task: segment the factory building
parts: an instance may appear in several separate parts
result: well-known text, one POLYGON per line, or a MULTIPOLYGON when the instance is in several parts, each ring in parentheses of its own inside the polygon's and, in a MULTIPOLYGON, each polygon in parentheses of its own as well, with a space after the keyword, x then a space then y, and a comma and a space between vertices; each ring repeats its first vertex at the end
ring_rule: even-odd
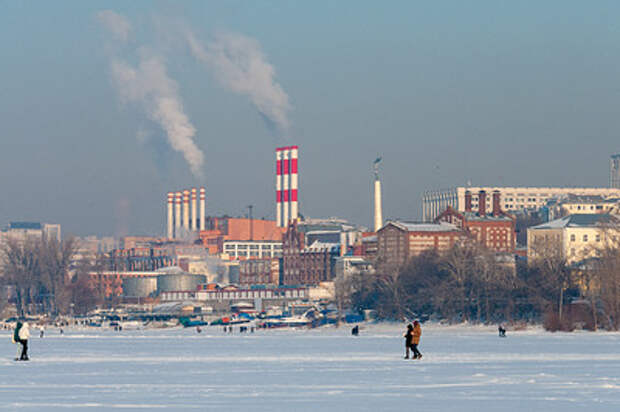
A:
POLYGON ((458 212, 464 212, 466 205, 466 192, 469 191, 472 195, 471 202, 474 209, 478 208, 478 193, 482 191, 489 193, 499 192, 501 200, 501 209, 509 213, 525 210, 531 210, 538 209, 546 205, 548 201, 568 195, 589 196, 600 196, 604 198, 615 197, 620 197, 620 188, 582 188, 560 187, 458 187, 454 189, 424 192, 422 199, 422 217, 424 222, 432 222, 450 206, 458 212))
POLYGON ((262 285, 271 285, 275 286, 279 285, 280 269, 279 259, 275 258, 271 259, 261 259, 241 261, 239 265, 239 282, 241 286, 262 285))
POLYGON ((184 238, 205 228, 204 216, 205 216, 206 189, 202 187, 198 190, 197 188, 187 189, 180 191, 167 193, 167 229, 166 234, 168 239, 177 239, 184 238))
POLYGON ((286 228, 291 221, 296 221, 299 215, 298 198, 298 146, 289 146, 276 148, 276 223, 278 227, 286 228))
MULTIPOLYGON (((271 251, 278 252, 281 247, 282 235, 286 229, 278 227, 275 221, 258 219, 219 217, 209 217, 205 219, 206 226, 206 230, 200 231, 199 235, 202 243, 210 255, 215 255, 223 253, 228 253, 233 250, 240 250, 246 245, 248 251, 250 244, 255 245, 251 248, 263 251, 271 251), (229 251, 225 251, 225 243, 229 251)), ((261 252, 258 257, 263 257, 261 252)))

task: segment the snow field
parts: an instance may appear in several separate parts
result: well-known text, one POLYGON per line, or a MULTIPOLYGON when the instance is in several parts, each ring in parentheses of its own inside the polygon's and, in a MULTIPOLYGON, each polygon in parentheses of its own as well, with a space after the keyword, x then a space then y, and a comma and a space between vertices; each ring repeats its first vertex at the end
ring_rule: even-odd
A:
POLYGON ((65 329, 64 336, 50 329, 42 340, 36 336, 30 339, 31 362, 13 362, 16 350, 6 330, 0 334, 0 408, 11 410, 95 410, 110 409, 123 410, 168 408, 173 409, 268 411, 418 410, 501 411, 526 410, 533 411, 620 410, 620 333, 591 333, 551 334, 538 329, 508 333, 508 339, 498 338, 496 329, 483 327, 424 325, 420 349, 424 356, 422 361, 404 360, 403 325, 380 324, 363 326, 359 337, 350 336, 350 327, 309 330, 274 330, 243 334, 224 334, 220 328, 203 328, 203 333, 197 334, 194 329, 123 331, 65 329))

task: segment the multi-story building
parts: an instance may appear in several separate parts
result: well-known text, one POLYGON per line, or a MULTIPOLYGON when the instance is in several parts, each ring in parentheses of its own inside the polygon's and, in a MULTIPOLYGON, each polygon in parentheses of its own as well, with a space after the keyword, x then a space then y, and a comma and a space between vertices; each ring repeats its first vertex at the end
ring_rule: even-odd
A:
POLYGON ((610 156, 610 188, 620 189, 620 154, 615 154, 610 156))
POLYGON ((279 285, 280 269, 279 259, 275 258, 276 259, 264 259, 246 260, 239 262, 239 284, 244 286, 253 285, 279 285))
POLYGON ((600 196, 584 196, 568 195, 548 202, 547 207, 549 220, 553 220, 571 214, 618 214, 620 203, 620 198, 611 197, 607 198, 600 196))
POLYGON ((360 256, 347 255, 336 258, 335 267, 335 277, 344 277, 344 278, 356 275, 371 275, 375 273, 375 270, 371 262, 360 256))
POLYGON ((506 252, 513 253, 516 247, 515 218, 501 210, 500 191, 493 192, 493 197, 492 210, 487 211, 486 192, 482 191, 478 192, 478 211, 474 212, 472 208, 472 193, 468 191, 465 194, 465 211, 460 212, 449 206, 436 220, 436 222, 443 222, 452 224, 466 232, 469 236, 477 241, 481 245, 495 252, 506 252))
POLYGON ((228 241, 247 242, 281 242, 282 235, 287 229, 278 227, 274 221, 259 219, 234 218, 224 217, 210 217, 206 219, 205 230, 199 232, 200 240, 207 250, 209 254, 213 255, 221 253, 227 253, 224 249, 224 243, 228 241))
POLYGON ((460 212, 465 212, 465 194, 469 191, 472 195, 472 206, 474 210, 478 208, 478 194, 481 190, 487 193, 499 192, 501 199, 501 209, 509 213, 529 209, 538 209, 546 205, 549 200, 571 194, 582 196, 620 197, 620 188, 597 188, 545 187, 458 187, 453 189, 427 192, 422 197, 422 217, 425 222, 432 222, 450 206, 460 212))
POLYGON ((528 260, 532 261, 546 254, 553 254, 558 253, 570 263, 578 262, 588 258, 597 256, 598 250, 609 245, 617 245, 620 240, 620 220, 613 215, 605 214, 574 214, 535 226, 527 229, 528 245, 528 260))
POLYGON ((443 222, 435 223, 418 223, 398 221, 388 221, 377 233, 377 264, 384 264, 398 266, 405 264, 410 258, 426 250, 435 250, 441 252, 449 249, 460 239, 464 236, 464 231, 453 224, 443 222))
POLYGON ((282 241, 237 241, 231 240, 223 242, 223 253, 231 259, 237 259, 241 260, 248 259, 255 259, 276 258, 282 255, 282 241))
POLYGON ((5 241, 10 239, 18 241, 35 240, 39 240, 44 239, 49 240, 53 239, 59 242, 61 241, 61 226, 58 224, 44 224, 37 222, 10 222, 6 228, 0 232, 0 242, 5 241))

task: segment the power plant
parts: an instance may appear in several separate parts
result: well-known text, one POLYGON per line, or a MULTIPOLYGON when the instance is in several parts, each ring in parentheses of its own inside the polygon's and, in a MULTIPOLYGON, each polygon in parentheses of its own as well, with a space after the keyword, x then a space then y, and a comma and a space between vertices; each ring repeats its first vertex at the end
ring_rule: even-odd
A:
POLYGON ((167 193, 167 239, 176 239, 181 238, 192 232, 196 232, 200 230, 204 230, 205 224, 205 210, 206 192, 203 186, 199 190, 195 188, 174 192, 167 193), (199 200, 197 206, 197 194, 199 194, 199 200))
POLYGON ((287 227, 290 222, 297 221, 298 217, 298 145, 290 146, 276 148, 276 223, 278 227, 287 227))

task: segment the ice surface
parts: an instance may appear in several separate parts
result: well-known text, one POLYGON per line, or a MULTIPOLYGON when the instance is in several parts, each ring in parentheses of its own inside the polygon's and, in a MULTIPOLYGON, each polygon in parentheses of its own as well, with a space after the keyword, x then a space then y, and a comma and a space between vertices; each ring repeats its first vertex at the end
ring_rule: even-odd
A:
POLYGON ((220 328, 204 328, 200 335, 193 329, 130 331, 84 330, 66 329, 63 336, 53 329, 46 331, 45 338, 31 338, 31 362, 13 362, 16 350, 7 331, 0 332, 0 408, 45 411, 71 408, 75 410, 117 409, 121 410, 169 408, 174 409, 266 411, 271 410, 370 411, 429 411, 438 410, 473 411, 577 411, 620 410, 620 333, 547 333, 537 329, 520 332, 508 331, 508 338, 498 338, 496 328, 424 325, 420 348, 425 357, 420 361, 404 360, 403 325, 363 325, 359 337, 350 336, 350 327, 309 330, 281 330, 259 331, 253 334, 224 334, 220 328))

